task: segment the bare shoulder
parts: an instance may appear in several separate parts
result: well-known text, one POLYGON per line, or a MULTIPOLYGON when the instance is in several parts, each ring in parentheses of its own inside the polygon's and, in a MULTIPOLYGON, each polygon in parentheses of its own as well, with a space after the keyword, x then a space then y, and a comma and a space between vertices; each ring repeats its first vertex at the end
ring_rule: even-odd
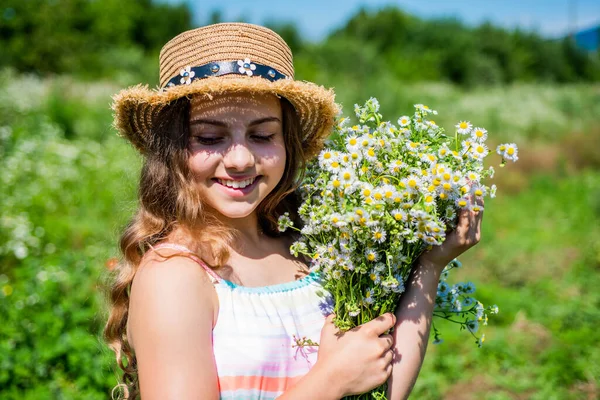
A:
POLYGON ((207 320, 213 322, 218 304, 212 282, 205 270, 194 261, 184 256, 173 256, 175 252, 171 250, 161 251, 161 255, 155 254, 148 255, 138 269, 133 281, 130 296, 128 331, 131 342, 135 346, 137 332, 147 332, 147 328, 170 326, 171 334, 176 335, 184 332, 173 332, 177 329, 184 329, 191 324, 201 324, 207 320))
POLYGON ((218 303, 214 287, 205 270, 194 261, 184 256, 162 257, 150 254, 144 259, 135 276, 131 290, 128 323, 128 334, 136 356, 141 395, 145 399, 218 398, 217 372, 212 353, 212 331, 218 303))

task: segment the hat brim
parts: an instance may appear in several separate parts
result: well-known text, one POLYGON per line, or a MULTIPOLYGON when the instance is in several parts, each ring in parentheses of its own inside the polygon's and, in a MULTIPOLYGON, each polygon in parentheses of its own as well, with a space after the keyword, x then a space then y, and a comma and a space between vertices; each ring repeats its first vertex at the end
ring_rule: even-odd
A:
POLYGON ((339 107, 335 102, 335 96, 332 89, 328 89, 310 82, 283 79, 272 82, 259 77, 228 77, 211 77, 194 81, 188 85, 180 85, 161 90, 150 90, 147 85, 137 85, 121 91, 113 97, 114 124, 120 135, 126 138, 142 153, 146 152, 152 129, 154 118, 161 110, 175 100, 187 96, 205 94, 209 100, 216 95, 234 92, 271 93, 285 98, 294 106, 299 117, 304 151, 307 159, 314 157, 321 149, 325 140, 331 132, 335 117, 339 111, 339 107))

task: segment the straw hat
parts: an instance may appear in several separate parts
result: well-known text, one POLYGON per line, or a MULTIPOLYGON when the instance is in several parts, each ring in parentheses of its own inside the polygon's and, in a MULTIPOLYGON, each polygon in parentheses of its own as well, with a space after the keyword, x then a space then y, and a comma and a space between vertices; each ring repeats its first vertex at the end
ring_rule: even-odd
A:
POLYGON ((161 50, 159 59, 160 89, 152 90, 146 85, 139 85, 124 90, 113 97, 114 123, 120 134, 129 140, 140 152, 146 153, 148 140, 157 133, 153 131, 158 113, 175 100, 184 96, 205 95, 207 99, 226 92, 238 92, 271 93, 286 98, 295 108, 300 120, 303 148, 308 159, 319 152, 325 139, 329 134, 339 107, 335 104, 333 91, 309 82, 294 80, 294 71, 291 51, 283 39, 269 28, 243 23, 220 23, 183 32, 168 42, 161 50))

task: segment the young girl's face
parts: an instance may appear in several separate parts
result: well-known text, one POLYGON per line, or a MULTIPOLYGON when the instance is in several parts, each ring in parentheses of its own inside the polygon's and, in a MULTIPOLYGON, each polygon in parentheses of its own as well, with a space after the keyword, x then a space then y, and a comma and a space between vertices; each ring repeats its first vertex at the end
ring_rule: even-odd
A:
POLYGON ((210 208, 228 218, 243 218, 249 216, 266 196, 275 188, 284 173, 286 157, 282 126, 282 115, 280 101, 273 95, 252 95, 248 93, 215 95, 212 100, 192 98, 191 102, 190 119, 189 166, 196 179, 198 189, 201 193, 204 203, 210 208))

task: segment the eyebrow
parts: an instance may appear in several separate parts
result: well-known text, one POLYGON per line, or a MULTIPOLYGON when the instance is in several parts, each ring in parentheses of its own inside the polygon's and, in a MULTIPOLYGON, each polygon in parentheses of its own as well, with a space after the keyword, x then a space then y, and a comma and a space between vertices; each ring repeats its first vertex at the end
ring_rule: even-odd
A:
MULTIPOLYGON (((222 127, 228 127, 227 123, 220 120, 206 119, 195 119, 189 122, 191 125, 204 124, 212 125, 222 127)), ((248 127, 252 127, 268 122, 277 122, 281 123, 280 119, 276 117, 265 117, 254 120, 249 123, 248 127)))

